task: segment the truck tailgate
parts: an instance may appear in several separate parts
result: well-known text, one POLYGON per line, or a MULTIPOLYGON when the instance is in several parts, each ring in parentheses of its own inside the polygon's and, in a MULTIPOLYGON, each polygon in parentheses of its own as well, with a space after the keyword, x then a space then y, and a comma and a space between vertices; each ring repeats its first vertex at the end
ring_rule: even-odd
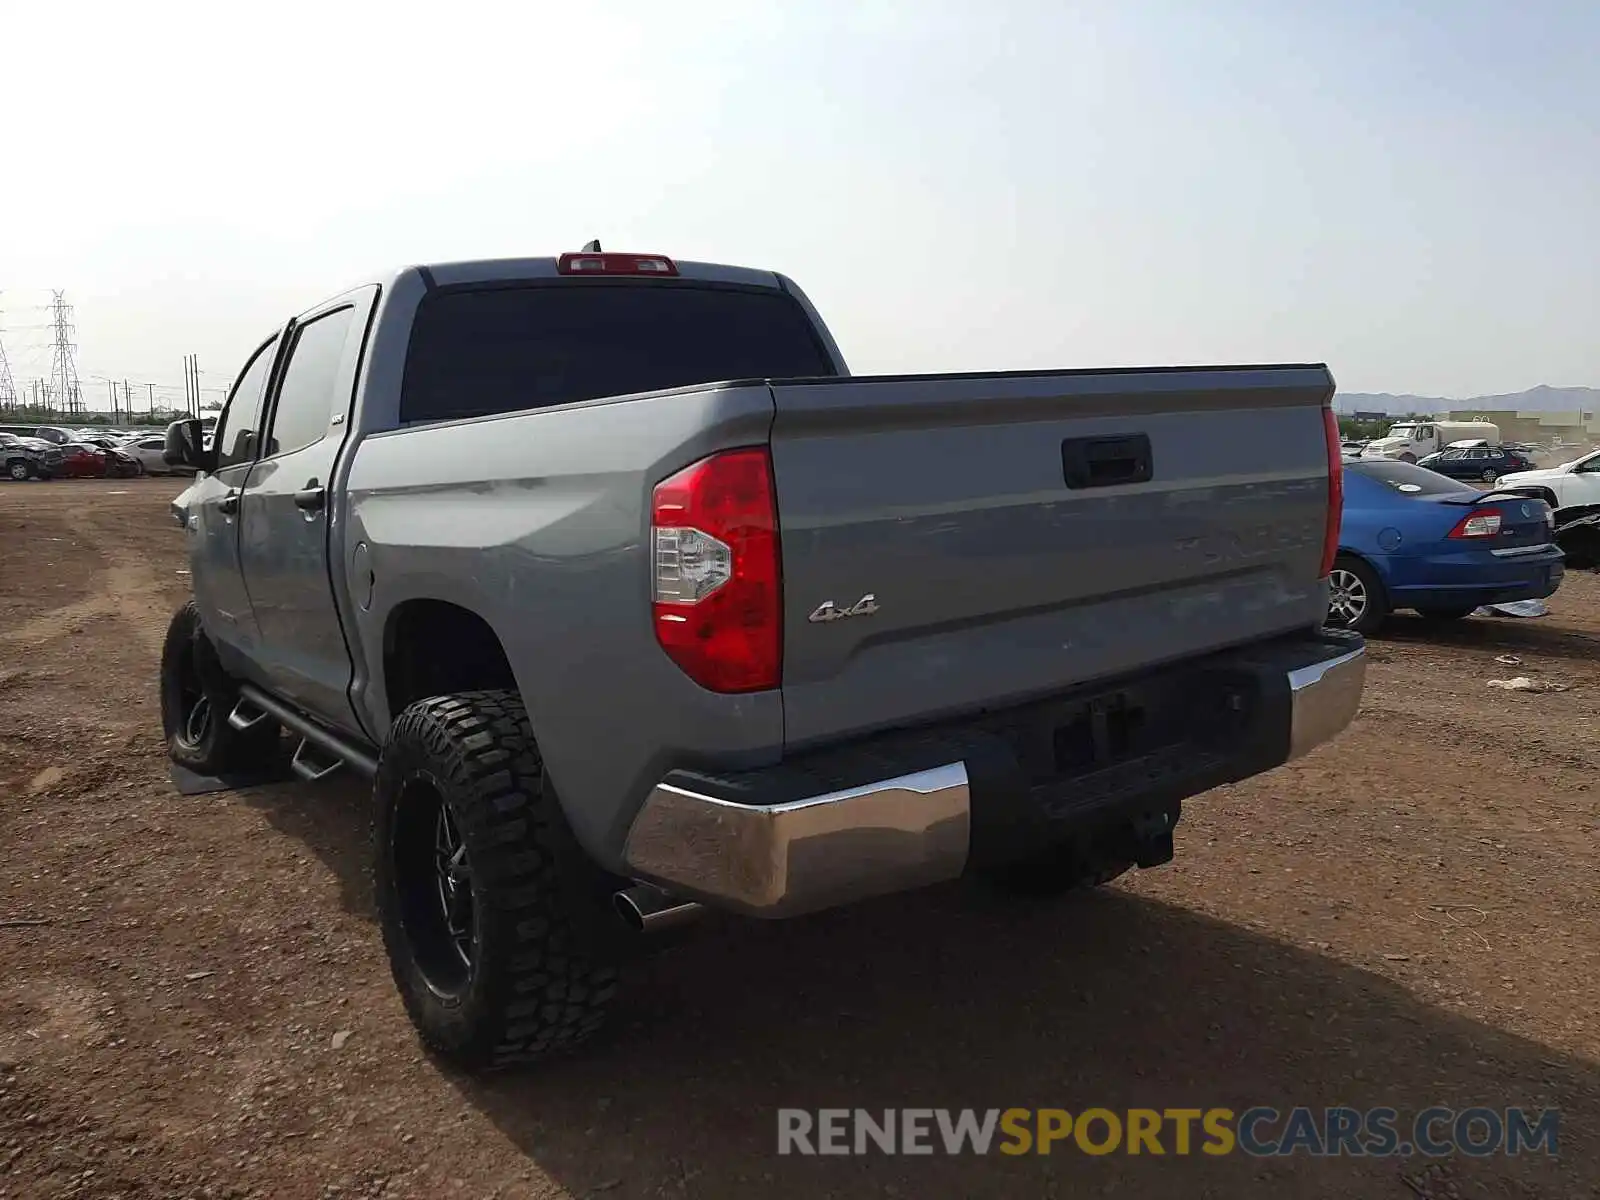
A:
POLYGON ((869 378, 776 385, 772 445, 785 593, 784 690, 786 744, 797 747, 839 736, 1009 703, 1322 622, 1327 596, 1319 576, 1328 502, 1328 461, 1323 412, 1335 386, 1325 366, 1293 366, 869 378))

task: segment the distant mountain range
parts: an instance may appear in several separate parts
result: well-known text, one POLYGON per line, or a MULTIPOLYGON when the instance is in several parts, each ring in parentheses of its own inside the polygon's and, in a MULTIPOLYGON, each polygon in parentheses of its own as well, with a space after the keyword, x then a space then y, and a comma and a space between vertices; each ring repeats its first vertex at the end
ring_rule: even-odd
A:
POLYGON ((1494 410, 1519 410, 1551 413, 1581 411, 1591 413, 1600 411, 1600 388, 1538 386, 1518 393, 1476 396, 1468 398, 1447 398, 1406 394, 1337 392, 1334 401, 1335 410, 1344 416, 1356 412, 1380 412, 1392 416, 1409 413, 1432 414, 1471 409, 1494 410))

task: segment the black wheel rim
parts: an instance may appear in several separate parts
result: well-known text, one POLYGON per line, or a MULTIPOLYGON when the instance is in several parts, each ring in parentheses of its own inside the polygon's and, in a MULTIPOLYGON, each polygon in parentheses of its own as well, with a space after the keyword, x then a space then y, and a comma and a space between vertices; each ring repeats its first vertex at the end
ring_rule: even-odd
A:
POLYGON ((201 745, 209 732, 212 716, 212 707, 208 698, 202 694, 185 705, 185 711, 183 737, 191 745, 201 745))
POLYGON ((448 807, 440 804, 435 824, 435 874, 436 892, 449 941, 462 965, 470 969, 472 961, 473 933, 470 867, 466 851, 448 807))
POLYGON ((476 884, 468 851, 456 820, 437 781, 423 774, 406 781, 396 802, 391 850, 394 887, 410 955, 430 989, 442 997, 458 997, 468 988, 476 965, 478 948, 476 884))
POLYGON ((174 714, 176 738, 189 748, 196 749, 204 743, 210 732, 213 715, 213 707, 201 681, 195 650, 192 643, 185 650, 175 672, 174 688, 175 694, 174 714))

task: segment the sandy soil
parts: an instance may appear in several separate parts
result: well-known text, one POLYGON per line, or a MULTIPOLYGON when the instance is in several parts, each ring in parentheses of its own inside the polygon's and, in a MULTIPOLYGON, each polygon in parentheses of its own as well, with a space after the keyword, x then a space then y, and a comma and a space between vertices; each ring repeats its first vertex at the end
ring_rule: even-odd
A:
POLYGON ((954 886, 779 925, 718 920, 639 969, 608 1036, 580 1059, 488 1083, 452 1076, 420 1052, 393 990, 369 908, 364 790, 350 783, 182 798, 169 783, 155 697, 156 660, 166 620, 188 591, 178 532, 165 511, 178 483, 146 479, 0 486, 0 996, 0 1196, 11 1197, 661 1197, 978 1196, 1567 1197, 1600 1195, 1600 904, 1597 900, 1600 577, 1573 574, 1541 621, 1470 620, 1439 636, 1403 619, 1374 644, 1366 705, 1351 731, 1303 761, 1189 803, 1175 862, 1084 898, 1020 906, 954 886), (1091 1157, 794 1159, 775 1155, 776 1109, 785 1106, 1390 1106, 1413 1110, 1430 1104, 1561 1107, 1561 1156, 1442 1160, 1091 1157), (1521 673, 1570 685, 1545 695, 1497 692, 1485 680, 1521 673))

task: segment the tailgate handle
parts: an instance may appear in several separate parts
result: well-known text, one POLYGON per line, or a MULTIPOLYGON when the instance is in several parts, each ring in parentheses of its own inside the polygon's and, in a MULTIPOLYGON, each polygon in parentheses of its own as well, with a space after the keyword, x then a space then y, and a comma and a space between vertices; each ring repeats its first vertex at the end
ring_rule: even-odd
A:
POLYGON ((1153 460, 1148 435, 1142 433, 1133 435, 1093 438, 1069 438, 1062 442, 1062 458, 1065 484, 1070 488, 1078 489, 1147 482, 1153 476, 1153 460))

